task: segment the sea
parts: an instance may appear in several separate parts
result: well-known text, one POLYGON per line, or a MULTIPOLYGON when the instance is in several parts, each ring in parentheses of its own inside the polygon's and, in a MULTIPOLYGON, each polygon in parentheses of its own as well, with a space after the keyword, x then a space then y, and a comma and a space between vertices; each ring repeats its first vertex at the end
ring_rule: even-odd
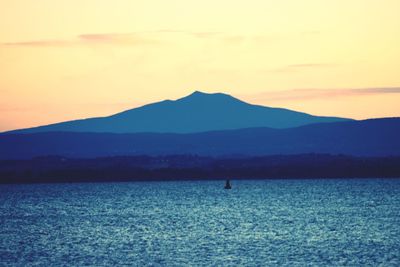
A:
POLYGON ((0 266, 400 266, 400 179, 344 179, 328 180, 324 179, 294 180, 232 180, 232 190, 224 190, 225 181, 196 181, 46 184, 0 185, 0 266))

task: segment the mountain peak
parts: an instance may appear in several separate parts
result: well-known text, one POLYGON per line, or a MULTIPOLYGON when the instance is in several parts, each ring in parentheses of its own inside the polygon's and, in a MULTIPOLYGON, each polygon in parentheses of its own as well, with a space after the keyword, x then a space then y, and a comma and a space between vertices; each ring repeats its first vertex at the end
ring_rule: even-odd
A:
POLYGON ((194 92, 189 95, 183 98, 199 97, 210 96, 218 94, 221 94, 219 93, 208 93, 196 90, 194 92))
POLYGON ((200 95, 206 95, 210 93, 206 93, 201 91, 196 90, 191 94, 189 95, 193 96, 200 95))
POLYGON ((185 97, 178 99, 178 101, 203 100, 208 100, 206 101, 213 100, 220 100, 225 99, 234 100, 238 100, 230 95, 222 93, 208 93, 196 90, 196 91, 185 97))

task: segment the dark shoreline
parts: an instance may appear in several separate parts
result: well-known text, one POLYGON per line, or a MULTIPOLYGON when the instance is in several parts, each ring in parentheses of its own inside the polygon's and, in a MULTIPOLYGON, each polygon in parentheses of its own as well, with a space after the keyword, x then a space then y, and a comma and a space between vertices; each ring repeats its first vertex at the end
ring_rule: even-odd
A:
MULTIPOLYGON (((126 180, 122 181, 118 180, 104 180, 100 181, 96 180, 90 181, 52 181, 44 182, 38 181, 32 182, 14 182, 6 183, 0 182, 0 186, 15 185, 41 185, 64 184, 93 184, 122 183, 153 183, 184 182, 196 182, 221 181, 221 188, 223 188, 224 183, 226 179, 222 178, 218 178, 216 179, 179 179, 159 180, 155 179, 149 180, 126 180)), ((355 177, 351 178, 347 177, 327 178, 252 178, 246 178, 230 179, 231 182, 235 183, 235 181, 305 181, 318 180, 322 181, 331 180, 390 180, 400 180, 400 176, 396 177, 355 177)))
POLYGON ((286 179, 346 179, 383 178, 391 178, 395 179, 400 177, 400 157, 356 157, 341 155, 311 154, 303 154, 301 155, 288 155, 256 157, 237 157, 221 158, 203 157, 188 155, 176 155, 156 157, 144 156, 98 158, 90 159, 74 159, 54 156, 35 158, 28 160, 0 160, 0 184, 47 183, 96 182, 168 181, 215 180, 231 179, 235 180, 286 179))

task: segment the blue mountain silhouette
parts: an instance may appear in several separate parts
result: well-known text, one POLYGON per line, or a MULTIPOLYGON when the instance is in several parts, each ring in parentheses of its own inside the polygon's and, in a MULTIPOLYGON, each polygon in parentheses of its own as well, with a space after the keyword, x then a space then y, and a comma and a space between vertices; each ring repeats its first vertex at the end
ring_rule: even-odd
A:
POLYGON ((56 132, 21 134, 0 134, 0 159, 18 159, 49 155, 56 155, 79 158, 88 158, 125 155, 163 155, 186 154, 208 156, 230 156, 285 155, 311 153, 342 154, 360 156, 400 156, 400 118, 385 118, 360 121, 351 121, 328 123, 321 123, 286 129, 254 128, 185 134, 167 133, 131 133, 127 134, 103 133, 56 132))
POLYGON ((147 132, 162 133, 189 133, 257 127, 266 127, 278 129, 294 127, 315 123, 344 121, 349 119, 334 117, 325 117, 313 116, 308 114, 280 108, 274 108, 249 104, 242 101, 229 95, 220 93, 209 94, 196 91, 190 95, 174 101, 167 100, 147 105, 129 110, 110 116, 70 121, 43 126, 32 128, 12 131, 16 133, 55 132, 53 131, 75 132, 131 133, 147 132))

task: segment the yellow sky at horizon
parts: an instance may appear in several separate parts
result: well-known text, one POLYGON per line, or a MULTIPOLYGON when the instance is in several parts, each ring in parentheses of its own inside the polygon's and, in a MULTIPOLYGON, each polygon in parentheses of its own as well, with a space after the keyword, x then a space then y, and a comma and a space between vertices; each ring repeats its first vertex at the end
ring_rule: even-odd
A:
POLYGON ((40 0, 0 0, 0 131, 27 127, 73 119, 108 115, 129 108, 156 101, 182 97, 195 90, 228 93, 255 104, 284 107, 319 115, 333 115, 360 119, 372 117, 400 116, 400 89, 400 40, 400 20, 397 13, 400 8, 400 0, 343 0, 331 1, 309 0, 300 1, 296 0, 269 1, 263 0, 236 1, 152 0, 145 1, 125 0, 112 1, 100 0, 40 0), (354 89, 378 89, 383 89, 355 93, 354 89), (393 88, 390 93, 385 88, 393 88))

